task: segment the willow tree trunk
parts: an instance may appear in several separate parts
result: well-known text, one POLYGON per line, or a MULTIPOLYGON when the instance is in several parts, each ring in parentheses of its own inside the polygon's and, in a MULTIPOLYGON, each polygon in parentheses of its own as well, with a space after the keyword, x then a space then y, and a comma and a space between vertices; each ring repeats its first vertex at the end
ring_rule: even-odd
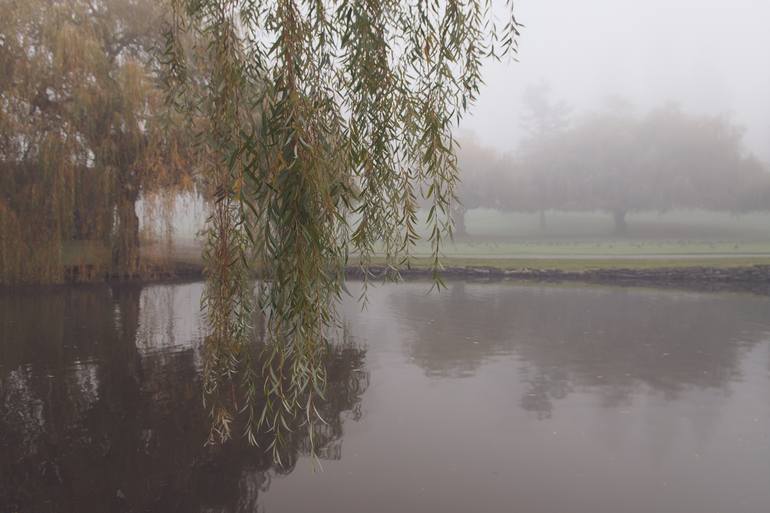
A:
POLYGON ((138 188, 132 184, 122 183, 119 189, 116 207, 117 223, 112 253, 112 271, 125 275, 133 276, 139 272, 140 265, 139 242, 139 220, 136 210, 136 203, 138 199, 138 188))
POLYGON ((626 212, 627 211, 620 209, 613 211, 614 226, 614 233, 617 235, 624 235, 627 233, 626 212))

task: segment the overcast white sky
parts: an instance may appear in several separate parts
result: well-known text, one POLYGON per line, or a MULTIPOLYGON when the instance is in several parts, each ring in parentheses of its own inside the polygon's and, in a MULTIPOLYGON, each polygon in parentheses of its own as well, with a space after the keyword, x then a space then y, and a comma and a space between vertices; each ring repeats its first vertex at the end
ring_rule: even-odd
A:
POLYGON ((770 0, 514 0, 518 18, 525 26, 520 39, 519 62, 488 63, 485 76, 487 85, 472 113, 461 126, 474 131, 482 141, 504 151, 513 150, 519 136, 522 92, 526 87, 544 80, 550 85, 555 99, 565 100, 577 113, 596 107, 609 95, 619 95, 631 101, 642 111, 668 101, 678 102, 688 112, 728 115, 732 121, 746 128, 745 140, 748 148, 770 161, 770 0))

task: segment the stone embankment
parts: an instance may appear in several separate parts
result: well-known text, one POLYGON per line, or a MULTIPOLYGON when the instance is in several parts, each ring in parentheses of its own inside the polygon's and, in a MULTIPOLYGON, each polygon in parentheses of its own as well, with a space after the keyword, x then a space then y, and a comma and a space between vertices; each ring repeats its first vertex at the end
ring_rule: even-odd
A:
MULTIPOLYGON (((552 269, 504 269, 492 267, 447 267, 442 272, 442 277, 455 277, 469 279, 508 280, 520 280, 554 282, 570 281, 596 283, 634 285, 667 286, 680 286, 690 288, 726 288, 749 289, 770 292, 770 265, 756 265, 743 267, 703 267, 699 266, 643 269, 623 268, 592 269, 575 271, 552 269)), ((431 277, 431 270, 423 268, 401 270, 401 276, 406 279, 412 277, 416 278, 431 277)), ((374 267, 371 272, 375 277, 385 274, 385 268, 374 267)), ((349 276, 360 277, 362 272, 358 269, 349 269, 349 276)))
MULTIPOLYGON (((580 270, 542 269, 508 269, 481 266, 447 267, 442 272, 442 278, 457 278, 475 280, 511 280, 549 282, 577 282, 664 287, 675 287, 718 290, 727 289, 750 290, 763 293, 770 293, 770 264, 736 267, 715 267, 701 266, 658 268, 607 268, 580 270)), ((139 274, 129 276, 110 273, 92 266, 68 267, 65 277, 65 283, 132 281, 149 282, 197 279, 202 278, 202 266, 186 264, 152 267, 139 274)), ((420 267, 401 270, 400 274, 403 279, 431 278, 431 269, 420 267)), ((385 276, 386 267, 374 266, 369 269, 374 278, 385 276)), ((359 267, 349 267, 347 273, 350 278, 362 278, 362 273, 359 267)))

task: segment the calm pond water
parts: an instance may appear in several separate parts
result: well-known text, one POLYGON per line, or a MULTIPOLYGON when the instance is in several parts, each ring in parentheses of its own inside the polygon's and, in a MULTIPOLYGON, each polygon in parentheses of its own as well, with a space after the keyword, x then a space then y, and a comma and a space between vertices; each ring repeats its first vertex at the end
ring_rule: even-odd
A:
POLYGON ((77 288, 0 293, 0 512, 324 512, 717 513, 767 513, 770 509, 770 297, 615 288, 451 282, 446 292, 429 294, 425 282, 374 287, 366 312, 350 300, 343 309, 349 337, 333 349, 329 372, 331 384, 324 410, 327 421, 318 451, 324 471, 318 471, 307 454, 307 441, 297 435, 287 467, 278 469, 262 451, 237 442, 204 448, 208 422, 200 400, 201 326, 199 307, 201 284, 77 288))

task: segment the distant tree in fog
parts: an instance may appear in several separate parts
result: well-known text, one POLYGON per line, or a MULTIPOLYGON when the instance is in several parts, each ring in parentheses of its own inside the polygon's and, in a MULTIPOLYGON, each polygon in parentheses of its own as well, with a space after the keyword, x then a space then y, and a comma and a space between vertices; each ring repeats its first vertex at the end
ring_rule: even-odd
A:
POLYGON ((543 81, 535 85, 531 85, 525 89, 522 100, 524 108, 520 122, 524 130, 529 138, 539 138, 551 134, 561 132, 569 125, 571 108, 566 102, 554 100, 551 96, 551 87, 547 82, 543 81))
POLYGON ((461 179, 456 188, 456 193, 460 201, 453 203, 451 212, 456 235, 463 236, 467 234, 465 222, 465 215, 468 209, 483 208, 499 208, 499 196, 496 191, 497 186, 502 180, 502 173, 508 171, 510 166, 504 165, 500 155, 492 148, 483 146, 473 134, 467 134, 460 139, 457 155, 461 179))
MULTIPOLYGON (((524 110, 522 114, 521 123, 527 135, 521 145, 521 150, 525 153, 539 146, 545 141, 558 136, 564 132, 569 124, 570 107, 564 101, 556 101, 551 98, 551 88, 547 82, 542 81, 538 84, 530 86, 525 90, 523 97, 524 110)), ((520 177, 525 178, 524 183, 517 183, 518 190, 525 193, 524 197, 516 194, 508 197, 507 205, 512 205, 510 200, 514 199, 522 205, 525 210, 539 210, 539 220, 541 229, 545 229, 546 225, 545 211, 551 201, 549 197, 555 190, 554 184, 548 183, 551 179, 548 173, 538 173, 520 177)))
POLYGON ((770 176, 759 161, 742 148, 742 131, 720 117, 692 116, 671 105, 654 110, 645 116, 635 117, 629 109, 608 109, 585 117, 568 129, 535 135, 522 147, 508 173, 499 173, 502 180, 497 186, 499 207, 506 210, 556 209, 566 211, 587 211, 600 210, 612 213, 617 232, 625 232, 627 211, 664 211, 674 208, 692 208, 737 212, 770 209, 770 176))
MULTIPOLYGON (((461 179, 455 191, 460 201, 453 204, 452 213, 456 236, 466 235, 465 216, 468 209, 482 208, 527 211, 540 211, 541 226, 545 224, 544 210, 553 202, 547 197, 554 189, 553 184, 547 183, 552 179, 548 173, 524 174, 519 172, 522 162, 515 163, 510 155, 502 155, 493 148, 484 146, 472 133, 461 136, 457 156, 461 179)), ((564 102, 552 100, 549 85, 543 81, 526 89, 523 100, 525 108, 521 119, 522 127, 527 134, 521 148, 538 147, 544 142, 561 133, 568 127, 570 109, 564 102)))

